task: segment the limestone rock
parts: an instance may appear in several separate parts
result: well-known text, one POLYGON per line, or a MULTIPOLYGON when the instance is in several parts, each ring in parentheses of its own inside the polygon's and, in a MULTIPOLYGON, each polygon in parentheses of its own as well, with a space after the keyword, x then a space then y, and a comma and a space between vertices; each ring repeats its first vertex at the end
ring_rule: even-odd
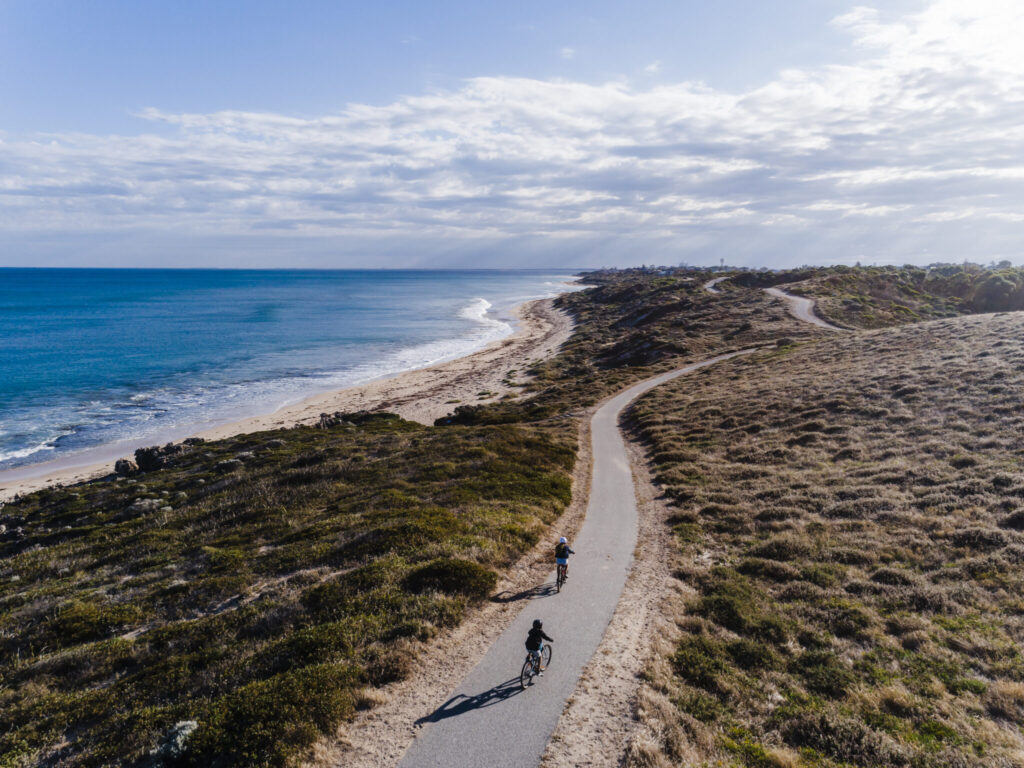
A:
POLYGON ((136 473, 139 471, 138 465, 132 460, 125 458, 121 458, 116 461, 114 468, 116 474, 123 477, 127 477, 136 473))

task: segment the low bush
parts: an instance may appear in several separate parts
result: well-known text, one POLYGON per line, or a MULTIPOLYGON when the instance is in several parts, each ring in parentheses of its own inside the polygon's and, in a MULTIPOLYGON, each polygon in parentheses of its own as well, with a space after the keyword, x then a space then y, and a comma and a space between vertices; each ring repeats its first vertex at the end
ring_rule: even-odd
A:
POLYGON ((809 690, 815 693, 835 698, 843 697, 856 680, 854 675, 836 656, 832 650, 810 650, 800 654, 790 664, 791 670, 801 678, 809 690))
POLYGON ((881 768, 909 766, 910 762, 898 745, 884 734, 880 734, 858 721, 829 712, 800 714, 784 724, 782 730, 783 739, 792 746, 812 750, 840 762, 868 768, 881 768))
POLYGON ((475 562, 458 559, 443 558, 431 562, 410 572, 406 577, 404 582, 409 591, 422 592, 433 590, 465 595, 472 599, 480 600, 486 598, 493 590, 497 581, 497 574, 475 562))
POLYGON ((788 624, 782 617, 763 611, 770 602, 764 592, 757 588, 746 578, 737 572, 726 568, 715 568, 702 587, 703 594, 692 608, 695 614, 711 619, 729 630, 764 641, 775 643, 784 643, 788 635, 788 624))
POLYGON ((721 643, 706 635, 687 635, 680 640, 672 657, 673 666, 677 674, 688 683, 706 690, 716 690, 720 679, 728 670, 726 651, 721 643))
POLYGON ((362 672, 349 665, 318 664, 298 671, 285 673, 247 685, 213 703, 187 744, 183 763, 192 766, 245 766, 273 768, 291 765, 295 754, 312 745, 319 736, 330 733, 338 722, 354 712, 353 688, 362 682, 362 672))
POLYGON ((752 548, 750 552, 751 556, 770 560, 789 561, 806 558, 811 554, 812 546, 811 541, 792 535, 782 535, 768 540, 752 548))

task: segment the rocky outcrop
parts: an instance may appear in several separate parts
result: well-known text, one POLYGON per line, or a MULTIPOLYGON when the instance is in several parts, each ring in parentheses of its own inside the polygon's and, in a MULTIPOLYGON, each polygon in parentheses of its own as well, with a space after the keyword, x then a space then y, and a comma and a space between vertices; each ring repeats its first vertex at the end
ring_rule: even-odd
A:
POLYGON ((10 515, 0 516, 0 543, 15 542, 22 540, 26 534, 24 527, 25 519, 22 517, 10 515))
POLYGON ((371 422, 394 420, 402 418, 397 414, 381 411, 371 412, 366 410, 351 413, 337 412, 332 414, 322 413, 317 426, 322 429, 328 429, 340 426, 360 426, 371 422))
POLYGON ((114 469, 117 476, 128 477, 135 475, 139 470, 138 465, 133 461, 127 458, 117 459, 114 469))
POLYGON ((187 453, 194 447, 205 442, 202 438, 189 438, 180 443, 168 443, 163 446, 153 446, 139 449, 135 451, 135 462, 139 471, 147 472, 155 471, 171 464, 174 457, 187 453))
POLYGON ((136 499, 127 509, 127 511, 136 514, 145 514, 159 510, 162 505, 162 501, 155 499, 136 499))

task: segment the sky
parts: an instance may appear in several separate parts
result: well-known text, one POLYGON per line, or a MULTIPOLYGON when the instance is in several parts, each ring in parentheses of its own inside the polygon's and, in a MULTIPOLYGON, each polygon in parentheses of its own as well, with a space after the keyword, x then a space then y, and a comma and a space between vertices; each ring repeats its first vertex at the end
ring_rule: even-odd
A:
POLYGON ((0 0, 0 266, 279 267, 586 267, 689 263, 781 267, 801 264, 1024 260, 1024 5, 1010 0, 897 0, 864 4, 842 0, 565 2, 346 2, 243 0, 126 1, 0 0))

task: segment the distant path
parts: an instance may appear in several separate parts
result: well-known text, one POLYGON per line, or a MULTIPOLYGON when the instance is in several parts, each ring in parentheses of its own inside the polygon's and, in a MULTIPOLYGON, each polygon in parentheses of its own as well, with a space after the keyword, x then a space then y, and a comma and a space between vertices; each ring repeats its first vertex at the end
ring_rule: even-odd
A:
POLYGON ((790 294, 774 287, 764 289, 765 292, 772 296, 784 299, 787 303, 791 314, 799 320, 832 330, 841 331, 845 330, 822 319, 814 313, 815 302, 811 299, 790 294))
POLYGON ((445 703, 432 713, 424 713, 425 727, 398 764, 404 768, 524 768, 538 765, 551 734, 584 668, 596 649, 615 610, 632 564, 638 525, 632 472, 618 424, 621 413, 633 400, 658 385, 727 359, 757 351, 745 350, 711 358, 638 383, 610 399, 592 416, 593 478, 585 521, 572 545, 578 554, 571 559, 570 579, 559 595, 546 590, 532 599, 445 703), (556 639, 551 668, 530 689, 521 692, 517 678, 525 655, 524 640, 534 618, 543 619, 545 631, 556 639))
POLYGON ((716 288, 717 284, 725 280, 729 279, 729 276, 723 276, 711 280, 703 284, 703 286, 706 291, 713 294, 721 294, 720 290, 716 288))

